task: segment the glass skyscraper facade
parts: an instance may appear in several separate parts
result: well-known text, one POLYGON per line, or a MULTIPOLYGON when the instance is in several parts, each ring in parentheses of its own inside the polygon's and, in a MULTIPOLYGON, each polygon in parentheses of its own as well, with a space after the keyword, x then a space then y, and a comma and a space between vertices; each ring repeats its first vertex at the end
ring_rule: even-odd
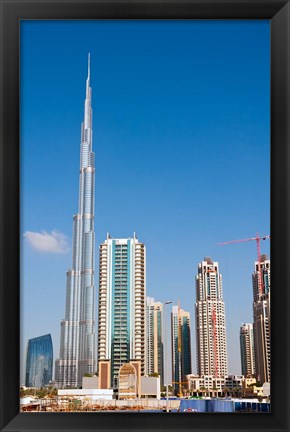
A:
POLYGON ((50 334, 46 334, 32 339, 29 339, 27 349, 26 368, 25 387, 31 387, 40 388, 45 386, 52 380, 53 358, 53 350, 52 339, 50 334))
POLYGON ((95 358, 95 297, 94 274, 95 260, 94 205, 95 169, 94 154, 92 150, 92 109, 91 105, 92 91, 90 84, 90 56, 88 66, 88 75, 86 83, 86 95, 84 107, 84 119, 81 130, 80 166, 79 183, 79 205, 78 212, 73 218, 73 242, 72 267, 67 272, 65 319, 61 321, 60 356, 56 361, 56 368, 55 379, 60 387, 81 387, 83 376, 88 373, 92 374, 96 371, 95 358))
POLYGON ((173 387, 176 392, 182 389, 186 379, 186 375, 191 374, 192 372, 191 345, 190 318, 190 313, 185 311, 177 306, 173 306, 171 316, 171 324, 172 346, 172 375, 173 387))

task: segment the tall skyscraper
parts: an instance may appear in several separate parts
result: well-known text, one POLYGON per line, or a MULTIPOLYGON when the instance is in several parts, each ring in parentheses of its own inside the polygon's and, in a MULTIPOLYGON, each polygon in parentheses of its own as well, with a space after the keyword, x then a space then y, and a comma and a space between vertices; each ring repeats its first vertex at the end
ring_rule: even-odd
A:
POLYGON ((95 235, 94 230, 94 199, 95 167, 94 154, 92 150, 92 109, 91 105, 92 91, 90 84, 90 55, 88 61, 88 74, 86 82, 86 95, 84 107, 84 119, 81 129, 80 162, 79 187, 79 199, 78 212, 73 218, 73 236, 72 267, 67 274, 65 317, 61 322, 60 355, 56 362, 56 370, 55 379, 60 387, 76 387, 81 386, 84 374, 88 373, 92 374, 96 371, 95 358, 95 308, 94 263, 95 259, 94 252, 95 235))
POLYGON ((266 382, 270 382, 270 362, 271 358, 270 347, 270 260, 267 259, 266 255, 262 255, 260 262, 255 262, 255 270, 252 276, 253 286, 253 295, 254 299, 253 306, 253 315, 254 321, 253 325, 254 339, 255 355, 256 375, 257 379, 263 383, 266 382))
POLYGON ((241 361, 241 365, 242 373, 245 377, 249 378, 255 375, 255 361, 254 348, 253 325, 250 323, 244 324, 240 327, 240 343, 241 361))
POLYGON ((213 262, 211 258, 207 257, 198 265, 198 273, 196 277, 196 300, 195 307, 196 329, 196 341, 197 367, 198 375, 212 375, 216 377, 222 377, 227 375, 227 355, 226 336, 225 305, 223 300, 222 283, 222 277, 219 271, 219 267, 218 262, 213 262))
POLYGON ((146 366, 146 249, 144 244, 139 242, 134 232, 134 238, 112 239, 108 234, 106 241, 100 245, 99 275, 98 338, 98 361, 110 360, 111 386, 118 387, 118 375, 121 365, 132 360, 141 360, 141 374, 144 375, 146 366))
POLYGON ((32 339, 29 339, 27 349, 26 368, 25 387, 31 387, 40 388, 48 384, 52 380, 53 358, 53 350, 52 339, 50 334, 46 334, 32 339))
POLYGON ((191 350, 191 343, 190 320, 190 313, 185 311, 177 306, 173 306, 171 316, 171 328, 172 350, 172 374, 173 388, 177 391, 182 388, 185 381, 185 376, 192 373, 191 350))
POLYGON ((163 386, 164 379, 164 370, 163 353, 164 355, 163 346, 163 304, 159 302, 155 302, 154 298, 150 297, 147 297, 147 325, 146 323, 147 331, 146 329, 147 337, 147 367, 146 372, 147 374, 158 373, 160 376, 160 381, 163 386))

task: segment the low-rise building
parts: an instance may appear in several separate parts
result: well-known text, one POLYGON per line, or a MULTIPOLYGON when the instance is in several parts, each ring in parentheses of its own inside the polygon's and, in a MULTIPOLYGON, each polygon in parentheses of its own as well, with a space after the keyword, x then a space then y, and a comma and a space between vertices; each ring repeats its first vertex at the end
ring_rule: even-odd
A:
POLYGON ((268 397, 269 399, 270 395, 270 383, 266 382, 265 382, 262 387, 263 389, 263 393, 264 397, 268 397))
POLYGON ((82 400, 89 400, 93 401, 102 400, 112 400, 113 398, 113 389, 59 389, 58 392, 58 396, 61 397, 72 398, 82 400))
POLYGON ((186 376, 188 383, 188 389, 190 394, 198 396, 206 396, 217 397, 241 394, 242 396, 243 389, 243 385, 244 375, 227 375, 224 377, 215 377, 212 375, 207 375, 199 376, 190 374, 186 376))
POLYGON ((141 376, 141 397, 147 397, 160 399, 160 376, 156 377, 145 376, 141 376))
POLYGON ((95 375, 91 377, 86 377, 85 375, 82 379, 82 388, 85 389, 98 389, 99 387, 99 380, 97 376, 95 375))
POLYGON ((228 375, 224 377, 224 388, 230 389, 228 390, 230 391, 242 391, 243 385, 244 376, 242 375, 228 375))

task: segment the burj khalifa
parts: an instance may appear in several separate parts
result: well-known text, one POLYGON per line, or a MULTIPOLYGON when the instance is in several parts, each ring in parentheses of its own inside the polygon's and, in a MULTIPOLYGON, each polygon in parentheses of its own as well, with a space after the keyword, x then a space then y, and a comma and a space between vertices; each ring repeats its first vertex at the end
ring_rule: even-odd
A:
POLYGON ((84 107, 84 120, 81 126, 80 162, 79 185, 79 197, 78 212, 73 219, 72 268, 67 273, 65 317, 61 322, 60 349, 60 355, 55 364, 55 379, 59 388, 72 387, 78 387, 82 385, 82 379, 85 374, 91 374, 95 372, 95 302, 94 269, 95 254, 94 211, 95 166, 94 155, 92 148, 92 109, 91 105, 92 91, 90 84, 90 53, 88 59, 88 74, 86 82, 86 95, 84 107))

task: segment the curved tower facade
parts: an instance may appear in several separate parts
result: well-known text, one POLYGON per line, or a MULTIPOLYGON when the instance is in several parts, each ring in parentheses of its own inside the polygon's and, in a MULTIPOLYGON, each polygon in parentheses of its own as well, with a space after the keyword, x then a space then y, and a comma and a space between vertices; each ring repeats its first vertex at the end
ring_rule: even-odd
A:
POLYGON ((25 386, 28 387, 40 388, 45 386, 49 384, 52 379, 53 357, 53 350, 52 339, 50 334, 46 334, 32 339, 29 339, 27 348, 26 369, 25 386))
POLYGON ((95 167, 94 154, 92 150, 92 109, 91 105, 92 91, 90 84, 90 54, 88 60, 88 76, 86 82, 86 95, 84 109, 84 120, 81 127, 80 163, 79 184, 79 205, 78 212, 73 218, 72 268, 67 273, 65 318, 61 322, 60 357, 56 361, 55 379, 60 387, 81 387, 83 374, 95 372, 95 298, 94 275, 94 245, 95 241, 94 226, 94 197, 95 167))

